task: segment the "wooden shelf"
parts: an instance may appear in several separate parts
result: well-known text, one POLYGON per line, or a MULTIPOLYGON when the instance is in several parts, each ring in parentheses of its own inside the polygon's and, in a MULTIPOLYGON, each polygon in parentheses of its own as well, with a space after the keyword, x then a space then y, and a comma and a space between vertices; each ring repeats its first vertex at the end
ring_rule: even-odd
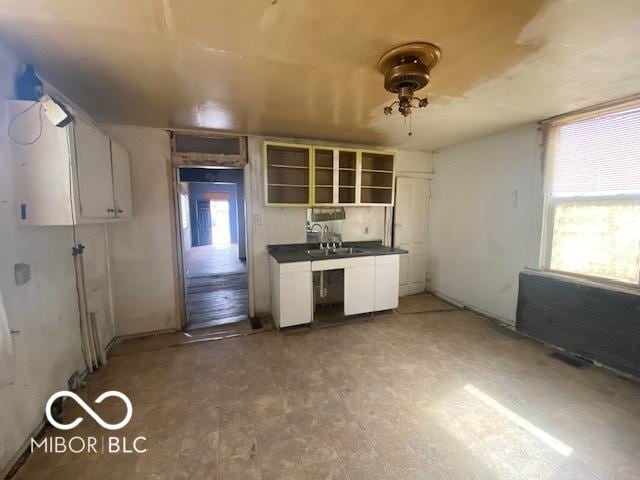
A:
POLYGON ((315 187, 324 188, 333 188, 333 185, 322 185, 316 184, 315 187))
POLYGON ((269 169, 270 168, 275 168, 294 169, 301 169, 306 170, 309 168, 305 166, 292 165, 272 164, 268 164, 269 169))
POLYGON ((378 173, 389 174, 393 174, 393 171, 385 170, 368 169, 364 169, 363 167, 362 172, 371 173, 378 173))
POLYGON ((317 166, 314 168, 317 170, 333 170, 333 167, 317 166))
POLYGON ((275 184, 269 183, 268 186, 271 187, 285 187, 304 188, 309 188, 309 185, 305 185, 285 184, 275 184))
POLYGON ((339 188, 357 188, 353 185, 339 185, 339 188))
POLYGON ((379 189, 392 190, 392 187, 382 186, 364 185, 360 186, 363 188, 372 189, 379 189))
POLYGON ((346 171, 356 171, 356 169, 354 168, 350 168, 340 167, 339 170, 346 171))

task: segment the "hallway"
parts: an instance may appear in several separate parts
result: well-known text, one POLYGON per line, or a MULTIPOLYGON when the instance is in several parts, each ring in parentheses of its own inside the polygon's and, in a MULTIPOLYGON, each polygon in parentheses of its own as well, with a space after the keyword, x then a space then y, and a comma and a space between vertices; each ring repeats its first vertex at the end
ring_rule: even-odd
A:
POLYGON ((212 245, 193 247, 186 253, 185 258, 187 277, 187 302, 188 322, 189 328, 196 328, 219 325, 236 322, 247 318, 248 308, 248 283, 245 264, 238 259, 238 244, 227 244, 225 245, 212 245))
POLYGON ((188 250, 185 255, 186 273, 187 278, 201 277, 214 275, 244 273, 246 272, 246 265, 238 257, 238 245, 232 243, 225 244, 198 246, 193 247, 188 250))

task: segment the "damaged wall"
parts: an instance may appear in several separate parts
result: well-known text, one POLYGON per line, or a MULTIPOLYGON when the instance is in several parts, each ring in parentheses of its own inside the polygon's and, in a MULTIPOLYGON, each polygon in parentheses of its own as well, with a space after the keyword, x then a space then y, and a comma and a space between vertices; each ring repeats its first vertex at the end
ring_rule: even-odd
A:
MULTIPOLYGON (((15 366, 2 364, 0 368, 12 368, 13 384, 0 388, 0 476, 43 420, 45 403, 52 393, 67 388, 67 380, 77 370, 85 371, 81 349, 78 307, 73 259, 71 253, 74 244, 71 226, 47 226, 37 227, 16 225, 16 207, 13 197, 13 172, 7 133, 8 118, 5 100, 13 97, 14 74, 23 68, 13 56, 0 47, 0 84, 2 88, 2 98, 0 102, 0 246, 0 285, 10 327, 21 332, 13 338, 15 366), (14 282, 14 265, 21 261, 31 266, 31 278, 28 283, 18 286, 14 282)), ((85 225, 77 228, 78 242, 86 244, 85 259, 89 309, 96 312, 105 346, 113 337, 107 282, 107 252, 103 225, 85 225)))
POLYGON ((173 239, 175 228, 171 212, 173 199, 169 190, 170 162, 170 146, 168 133, 160 129, 114 126, 107 126, 106 132, 130 153, 133 206, 133 220, 129 222, 108 224, 111 255, 111 266, 116 332, 118 336, 155 331, 175 329, 179 324, 178 318, 177 289, 174 280, 175 247, 176 243, 173 239))
POLYGON ((535 123, 453 146, 435 152, 430 221, 431 257, 431 290, 442 295, 511 324, 515 323, 519 271, 525 266, 537 267, 542 216, 542 182, 540 137, 535 123))

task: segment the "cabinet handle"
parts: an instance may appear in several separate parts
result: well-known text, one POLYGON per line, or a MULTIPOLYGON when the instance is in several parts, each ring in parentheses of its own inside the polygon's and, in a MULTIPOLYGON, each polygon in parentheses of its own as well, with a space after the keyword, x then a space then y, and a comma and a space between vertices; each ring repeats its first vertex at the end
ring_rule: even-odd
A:
POLYGON ((107 212, 110 213, 115 213, 115 209, 109 208, 107 208, 107 212))
POLYGON ((125 212, 121 209, 117 209, 117 213, 123 213, 125 212))

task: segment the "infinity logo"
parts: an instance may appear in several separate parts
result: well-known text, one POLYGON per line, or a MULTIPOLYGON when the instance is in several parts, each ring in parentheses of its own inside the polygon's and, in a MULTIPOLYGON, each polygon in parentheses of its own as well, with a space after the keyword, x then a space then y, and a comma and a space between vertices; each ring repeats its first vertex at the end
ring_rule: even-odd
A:
POLYGON ((133 410, 132 404, 129 398, 124 394, 118 391, 107 391, 100 395, 94 402, 98 404, 102 403, 106 398, 113 397, 119 398, 123 401, 127 408, 127 412, 125 418, 120 422, 116 424, 111 424, 105 421, 88 405, 76 394, 70 391, 59 391, 51 396, 47 402, 45 410, 46 417, 51 424, 58 429, 63 430, 71 430, 80 424, 84 419, 79 417, 69 424, 61 424, 54 419, 51 413, 51 408, 53 404, 58 398, 65 397, 71 397, 102 427, 109 430, 117 430, 122 428, 128 424, 132 416, 133 410))

